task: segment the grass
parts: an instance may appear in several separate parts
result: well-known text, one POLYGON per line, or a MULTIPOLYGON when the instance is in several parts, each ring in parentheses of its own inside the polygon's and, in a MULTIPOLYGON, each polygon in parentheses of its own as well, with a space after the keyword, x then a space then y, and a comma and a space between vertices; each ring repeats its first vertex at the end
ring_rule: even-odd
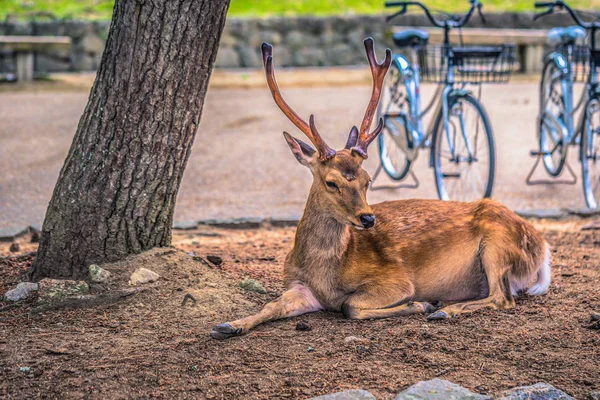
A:
MULTIPOLYGON (((329 15, 354 13, 359 14, 372 14, 390 12, 384 8, 384 0, 231 0, 229 15, 242 17, 280 15, 329 15)), ((0 19, 4 19, 8 14, 15 15, 21 18, 30 18, 35 13, 39 12, 48 13, 60 18, 95 19, 111 19, 113 0, 0 0, 0 19)), ((533 0, 482 0, 485 11, 533 11, 533 0)), ((447 11, 463 11, 469 8, 469 2, 465 0, 423 0, 430 8, 447 11)), ((590 9, 600 9, 600 0, 572 0, 568 2, 573 8, 590 9)))

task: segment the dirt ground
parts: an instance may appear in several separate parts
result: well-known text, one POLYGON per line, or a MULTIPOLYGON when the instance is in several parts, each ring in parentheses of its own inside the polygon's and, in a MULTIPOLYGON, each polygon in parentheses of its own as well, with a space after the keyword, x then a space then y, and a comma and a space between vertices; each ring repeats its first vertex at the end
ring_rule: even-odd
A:
MULTIPOLYGON (((101 399, 142 398, 304 398, 351 388, 365 388, 381 399, 392 399, 396 393, 421 380, 441 377, 481 393, 492 394, 516 386, 545 381, 578 398, 600 389, 600 330, 589 329, 591 312, 600 311, 600 230, 579 230, 586 220, 566 222, 536 222, 553 248, 553 283, 547 296, 518 298, 516 309, 507 311, 482 311, 445 321, 428 322, 421 316, 370 321, 347 321, 339 314, 322 312, 264 324, 245 336, 217 342, 208 336, 211 326, 254 312, 282 292, 282 261, 293 245, 294 228, 266 228, 254 230, 221 230, 176 232, 173 249, 158 249, 106 267, 115 277, 108 287, 92 287, 93 292, 125 285, 130 272, 142 266, 158 272, 162 278, 139 294, 116 305, 80 310, 67 310, 32 313, 34 298, 12 308, 0 302, 0 398, 96 398, 101 399), (258 279, 265 285, 268 294, 246 293, 237 284, 246 277, 258 279), (224 259, 220 267, 194 260, 191 253, 199 256, 218 255, 224 259), (186 293, 194 295, 198 303, 181 305, 186 293), (294 325, 305 320, 313 330, 297 331, 294 325), (350 335, 363 340, 346 344, 344 339, 350 335)), ((16 284, 32 261, 32 256, 19 260, 3 258, 0 262, 0 294, 16 284)), ((26 236, 20 240, 23 254, 36 248, 26 236)), ((7 256, 9 244, 0 244, 0 256, 7 256)))

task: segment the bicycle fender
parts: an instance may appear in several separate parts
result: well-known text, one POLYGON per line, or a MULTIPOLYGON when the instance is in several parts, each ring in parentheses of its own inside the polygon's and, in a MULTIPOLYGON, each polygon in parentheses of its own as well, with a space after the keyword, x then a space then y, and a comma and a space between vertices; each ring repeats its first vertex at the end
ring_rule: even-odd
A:
POLYGON ((546 63, 551 62, 552 62, 560 69, 563 74, 568 74, 569 72, 567 60, 565 59, 564 55, 558 52, 553 52, 548 55, 546 59, 546 63))
POLYGON ((399 54, 393 56, 392 60, 395 65, 400 72, 403 77, 411 73, 412 73, 412 69, 411 69, 409 61, 403 56, 399 54))

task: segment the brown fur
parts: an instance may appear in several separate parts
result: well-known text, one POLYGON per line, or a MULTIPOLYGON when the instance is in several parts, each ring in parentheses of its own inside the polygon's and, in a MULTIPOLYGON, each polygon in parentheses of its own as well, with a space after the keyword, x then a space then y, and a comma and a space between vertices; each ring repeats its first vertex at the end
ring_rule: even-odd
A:
POLYGON ((361 166, 362 158, 347 150, 343 150, 324 163, 313 154, 302 150, 293 138, 286 136, 291 149, 302 164, 310 167, 314 178, 303 216, 297 229, 294 247, 285 260, 284 269, 285 283, 290 289, 278 300, 270 304, 257 315, 217 326, 213 332, 217 338, 229 337, 230 328, 237 334, 245 332, 261 322, 322 309, 342 312, 349 318, 379 318, 435 311, 430 302, 443 302, 449 305, 432 315, 435 320, 486 307, 498 309, 515 307, 510 285, 511 278, 528 280, 535 276, 543 263, 546 244, 534 227, 503 205, 488 199, 467 203, 415 199, 386 202, 370 206, 366 203, 366 191, 370 178, 361 166), (360 225, 360 214, 374 213, 376 220, 374 228, 364 230, 354 229, 360 225), (327 186, 328 181, 336 183, 338 189, 327 186))

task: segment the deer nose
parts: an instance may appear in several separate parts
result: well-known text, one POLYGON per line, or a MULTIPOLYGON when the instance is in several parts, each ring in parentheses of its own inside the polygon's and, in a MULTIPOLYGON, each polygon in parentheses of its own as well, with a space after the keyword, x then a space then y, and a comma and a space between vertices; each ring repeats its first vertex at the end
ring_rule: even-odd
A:
POLYGON ((373 227, 375 223, 375 216, 372 214, 363 214, 361 215, 360 216, 360 220, 364 228, 367 229, 373 227))

